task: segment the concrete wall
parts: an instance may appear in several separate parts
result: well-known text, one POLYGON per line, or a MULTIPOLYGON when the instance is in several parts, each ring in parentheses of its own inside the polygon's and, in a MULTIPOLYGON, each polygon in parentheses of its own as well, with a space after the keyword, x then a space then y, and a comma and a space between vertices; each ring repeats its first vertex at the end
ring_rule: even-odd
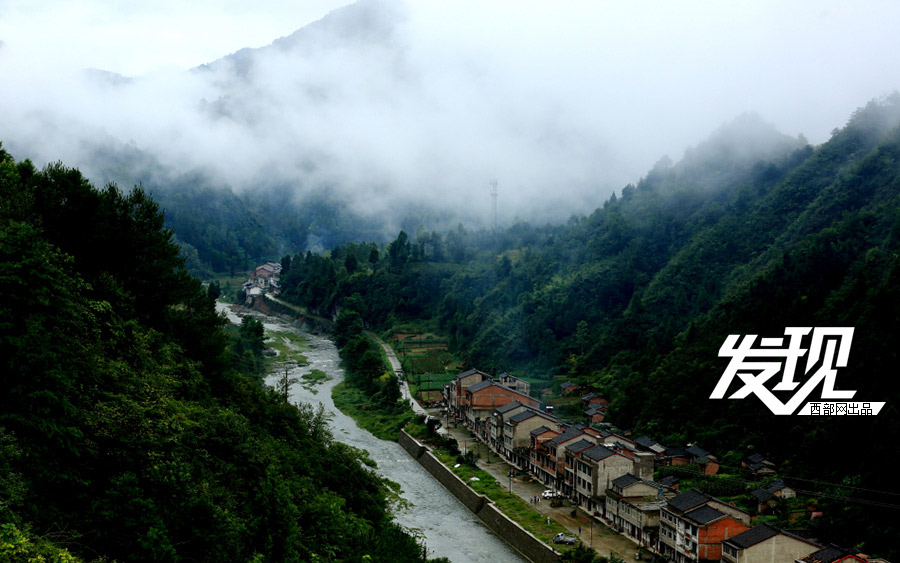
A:
POLYGON ((477 493, 436 458, 428 449, 402 430, 399 442, 401 446, 433 476, 483 522, 486 526, 533 563, 555 563, 559 561, 559 554, 505 515, 486 497, 477 493))

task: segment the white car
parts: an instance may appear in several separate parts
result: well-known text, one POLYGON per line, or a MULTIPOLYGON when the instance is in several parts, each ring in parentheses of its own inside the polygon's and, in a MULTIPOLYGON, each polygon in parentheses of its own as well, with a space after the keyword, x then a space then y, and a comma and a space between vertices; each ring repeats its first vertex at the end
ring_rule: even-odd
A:
POLYGON ((541 496, 545 499, 563 498, 562 497, 562 495, 556 491, 551 489, 550 489, 543 491, 543 492, 541 496))
POLYGON ((563 533, 559 533, 554 536, 553 541, 554 543, 561 544, 573 545, 577 542, 576 538, 571 536, 567 536, 563 533))

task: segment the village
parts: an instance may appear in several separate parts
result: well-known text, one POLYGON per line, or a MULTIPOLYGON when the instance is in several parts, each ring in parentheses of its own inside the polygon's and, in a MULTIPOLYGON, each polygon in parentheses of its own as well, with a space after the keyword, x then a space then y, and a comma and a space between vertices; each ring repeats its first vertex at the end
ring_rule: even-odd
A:
MULTIPOLYGON (((620 431, 605 421, 609 400, 571 381, 559 385, 560 394, 578 397, 584 422, 567 422, 554 415, 554 408, 531 396, 531 383, 506 373, 494 376, 474 368, 457 374, 440 392, 422 401, 430 413, 439 414, 446 431, 465 432, 508 464, 508 476, 538 482, 544 490, 539 499, 556 504, 570 503, 600 527, 605 526, 631 541, 640 552, 673 563, 720 561, 731 563, 829 563, 848 562, 889 563, 845 546, 838 546, 811 536, 805 528, 781 529, 759 519, 799 492, 777 475, 776 464, 759 454, 750 454, 739 462, 742 475, 761 486, 749 492, 750 510, 695 489, 682 490, 680 479, 672 475, 653 479, 664 468, 681 468, 689 475, 715 476, 722 468, 716 455, 695 444, 669 448, 647 436, 633 437, 629 431, 620 431)), ((280 263, 268 262, 254 269, 242 289, 246 300, 279 293, 280 263)), ((812 509, 803 515, 806 522, 822 515, 812 509)))
MULTIPOLYGON (((679 478, 670 475, 654 481, 654 474, 667 467, 680 467, 689 475, 715 475, 721 470, 717 457, 695 444, 679 447, 667 447, 646 436, 633 437, 603 422, 609 402, 596 393, 588 392, 573 382, 564 382, 560 387, 561 393, 579 395, 586 422, 565 422, 552 414, 553 408, 545 406, 531 396, 529 383, 504 373, 495 377, 474 368, 460 373, 443 388, 443 421, 450 427, 463 428, 508 464, 512 472, 543 484, 545 498, 565 499, 596 521, 614 530, 657 558, 677 563, 720 561, 732 563, 826 563, 862 561, 888 563, 883 559, 873 558, 851 548, 829 544, 825 538, 812 538, 801 524, 796 530, 781 529, 757 520, 783 502, 796 497, 798 492, 777 475, 775 463, 756 453, 741 460, 741 474, 759 486, 749 494, 751 510, 694 489, 681 490, 679 478)), ((808 520, 822 515, 813 511, 802 516, 808 520)))

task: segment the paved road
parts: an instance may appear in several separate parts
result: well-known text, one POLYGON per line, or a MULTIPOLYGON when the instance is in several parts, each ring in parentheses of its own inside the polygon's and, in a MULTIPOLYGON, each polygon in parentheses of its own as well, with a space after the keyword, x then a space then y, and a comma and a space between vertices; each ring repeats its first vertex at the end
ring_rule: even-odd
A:
MULTIPOLYGON (((572 506, 554 508, 546 501, 532 506, 535 510, 548 516, 563 526, 574 536, 579 536, 584 544, 595 549, 600 556, 608 556, 614 554, 628 561, 634 560, 637 550, 637 545, 629 539, 613 531, 599 520, 578 509, 576 518, 571 516, 572 506)), ((427 410, 411 397, 403 373, 401 364, 393 349, 373 333, 367 332, 370 337, 381 345, 387 356, 393 370, 400 380, 403 397, 408 400, 416 413, 439 415, 436 409, 427 410)), ((479 443, 480 453, 478 465, 494 476, 502 486, 509 483, 508 472, 511 466, 504 462, 496 453, 490 452, 485 444, 479 443)), ((524 482, 522 477, 513 478, 512 491, 528 503, 533 496, 539 496, 545 488, 542 483, 531 480, 524 482)), ((460 427, 440 430, 446 430, 461 443, 474 444, 474 437, 467 429, 460 427)))
MULTIPOLYGON (((563 526, 574 536, 578 536, 585 545, 593 548, 599 555, 608 557, 612 553, 629 561, 633 561, 638 550, 638 546, 628 538, 613 531, 599 520, 588 515, 585 511, 578 509, 576 517, 570 516, 573 506, 567 500, 567 506, 554 508, 548 501, 543 501, 536 505, 530 505, 538 512, 546 514, 563 526), (581 532, 579 537, 579 527, 581 532)), ((485 444, 478 442, 479 454, 478 466, 492 474, 503 487, 509 483, 508 473, 510 466, 492 451, 488 454, 489 449, 485 444)), ((528 503, 533 496, 539 496, 546 488, 542 483, 529 479, 524 483, 521 477, 514 477, 512 481, 512 491, 528 503)), ((464 439, 468 445, 474 443, 474 437, 466 428, 450 428, 450 434, 462 444, 464 439)))

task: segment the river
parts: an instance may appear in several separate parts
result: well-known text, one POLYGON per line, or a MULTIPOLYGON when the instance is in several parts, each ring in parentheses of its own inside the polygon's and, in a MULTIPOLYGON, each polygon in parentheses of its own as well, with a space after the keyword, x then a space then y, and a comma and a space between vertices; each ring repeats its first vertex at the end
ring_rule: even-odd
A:
MULTIPOLYGON (((259 315, 267 331, 291 331, 304 335, 312 349, 304 353, 308 360, 308 365, 291 371, 288 376, 298 378, 316 368, 329 375, 332 379, 311 388, 297 384, 291 388, 290 402, 302 402, 314 405, 322 404, 331 417, 331 427, 335 440, 366 450, 378 466, 378 473, 401 485, 401 496, 409 503, 409 507, 395 512, 396 519, 401 525, 422 535, 430 557, 446 557, 455 563, 479 563, 526 562, 524 558, 488 529, 467 509, 401 448, 398 443, 381 440, 356 425, 355 421, 336 409, 331 398, 331 389, 344 378, 335 345, 328 338, 306 332, 276 317, 259 315)), ((219 311, 224 311, 232 322, 240 323, 239 318, 224 305, 218 304, 219 311)), ((266 379, 266 383, 274 385, 277 374, 266 379)))

